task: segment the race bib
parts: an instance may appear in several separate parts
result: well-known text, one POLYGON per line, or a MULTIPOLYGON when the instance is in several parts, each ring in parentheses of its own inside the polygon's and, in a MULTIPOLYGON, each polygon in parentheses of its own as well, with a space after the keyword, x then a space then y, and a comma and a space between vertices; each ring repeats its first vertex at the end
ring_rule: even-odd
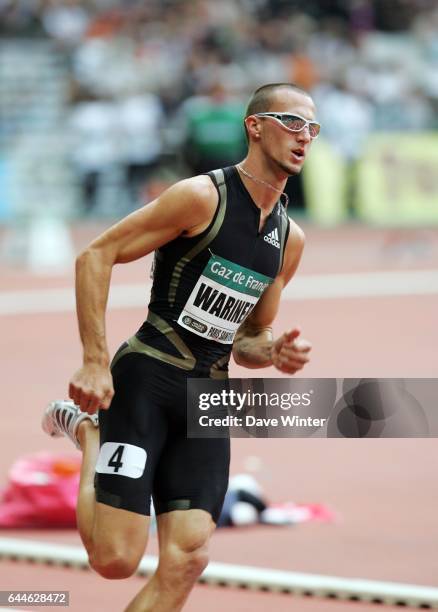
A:
POLYGON ((266 288, 272 283, 273 279, 236 264, 216 255, 212 255, 204 269, 184 307, 178 319, 178 323, 183 327, 202 337, 226 344, 231 344, 238 328, 251 311, 266 288))
POLYGON ((136 479, 141 477, 145 468, 147 456, 146 451, 140 447, 126 443, 118 442, 107 442, 102 445, 100 450, 96 466, 96 472, 104 474, 114 474, 136 479))

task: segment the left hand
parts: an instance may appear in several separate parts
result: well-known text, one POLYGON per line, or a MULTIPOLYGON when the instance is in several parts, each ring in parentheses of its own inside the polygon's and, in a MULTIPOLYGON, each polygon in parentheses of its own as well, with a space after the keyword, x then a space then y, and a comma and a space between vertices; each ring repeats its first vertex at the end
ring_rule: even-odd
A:
POLYGON ((312 347, 310 343, 306 340, 299 338, 301 332, 299 328, 295 328, 285 333, 273 343, 271 351, 272 364, 279 370, 284 373, 293 374, 302 369, 309 360, 309 353, 312 347))

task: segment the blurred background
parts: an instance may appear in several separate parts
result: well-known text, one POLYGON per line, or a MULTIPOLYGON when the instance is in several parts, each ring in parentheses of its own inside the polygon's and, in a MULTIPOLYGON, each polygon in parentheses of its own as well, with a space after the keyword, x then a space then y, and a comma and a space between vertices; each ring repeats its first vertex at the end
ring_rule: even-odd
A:
MULTIPOLYGON (((73 452, 67 440, 49 441, 39 428, 42 410, 50 399, 66 397, 69 379, 82 360, 74 309, 74 254, 111 223, 157 196, 168 185, 181 178, 238 161, 244 154, 243 112, 252 90, 267 82, 292 81, 311 92, 323 127, 300 176, 289 179, 290 213, 304 229, 308 240, 296 279, 286 288, 274 327, 276 336, 297 323, 314 346, 304 377, 437 377, 438 356, 438 6, 436 0, 103 0, 0 0, 0 322, 3 420, 0 454, 0 487, 8 482, 13 461, 38 451, 73 452)), ((212 540, 212 560, 303 572, 437 586, 438 494, 436 483, 438 460, 435 439, 233 440, 232 473, 252 472, 269 500, 327 504, 339 519, 332 523, 315 523, 280 529, 265 526, 217 531, 212 540)), ((119 611, 140 588, 141 578, 114 583, 63 568, 33 567, 1 561, 3 588, 71 588, 71 611, 98 610, 106 602, 119 611)), ((248 611, 357 612, 358 603, 299 599, 277 594, 197 587, 187 607, 188 612, 248 611)), ((115 268, 107 323, 108 345, 112 352, 141 325, 147 313, 149 256, 136 263, 115 268)), ((15 529, 0 535, 80 545, 75 530, 15 529)), ((255 374, 230 363, 230 375, 245 377, 255 374)), ((255 373, 266 378, 280 375, 271 367, 255 373)), ((373 612, 374 605, 359 604, 363 612, 373 612)), ((147 552, 157 552, 155 538, 147 552)))
POLYGON ((438 7, 434 0, 223 0, 219 3, 212 0, 93 0, 0 0, 0 117, 0 223, 10 223, 28 216, 54 216, 69 220, 120 217, 153 198, 174 180, 239 161, 246 151, 241 117, 252 90, 267 82, 292 81, 312 93, 324 131, 300 178, 290 178, 291 212, 323 224, 335 224, 350 218, 389 224, 425 224, 438 221, 438 185, 436 139, 438 124, 438 7))

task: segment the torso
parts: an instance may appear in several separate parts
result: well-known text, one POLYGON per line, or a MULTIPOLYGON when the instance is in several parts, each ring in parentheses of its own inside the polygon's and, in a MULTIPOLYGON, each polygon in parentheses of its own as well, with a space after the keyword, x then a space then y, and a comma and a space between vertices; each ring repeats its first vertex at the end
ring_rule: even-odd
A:
POLYGON ((195 236, 179 237, 155 251, 154 279, 148 318, 136 334, 136 339, 153 350, 156 357, 190 371, 210 371, 217 363, 225 370, 237 328, 248 315, 264 291, 280 271, 289 228, 287 215, 281 203, 277 202, 269 215, 264 215, 254 202, 245 187, 236 168, 232 166, 209 174, 219 193, 219 201, 211 221, 205 229, 195 236))

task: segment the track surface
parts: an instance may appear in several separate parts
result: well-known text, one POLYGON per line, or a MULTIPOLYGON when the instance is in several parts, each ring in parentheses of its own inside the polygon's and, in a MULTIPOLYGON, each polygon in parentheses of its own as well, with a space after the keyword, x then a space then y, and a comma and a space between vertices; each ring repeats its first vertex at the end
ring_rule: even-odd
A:
MULTIPOLYGON (((435 440, 234 440, 232 471, 244 471, 247 456, 258 456, 263 464, 257 475, 269 499, 322 502, 332 507, 340 518, 333 524, 310 524, 287 528, 256 527, 245 530, 219 530, 212 539, 211 558, 217 561, 324 574, 438 586, 437 536, 438 494, 436 480, 438 457, 435 440)), ((277 334, 297 322, 314 345, 312 360, 305 372, 305 377, 437 377, 438 356, 438 292, 427 295, 416 295, 283 301, 275 327, 277 334)), ((48 448, 52 450, 72 450, 65 440, 49 442, 38 428, 43 405, 52 398, 65 396, 69 376, 79 365, 80 353, 73 312, 0 316, 1 335, 3 343, 3 414, 0 456, 0 483, 5 482, 10 464, 21 455, 48 448)), ((306 228, 307 248, 299 275, 333 273, 414 270, 432 270, 438 265, 438 239, 435 232, 393 232, 352 227, 327 231, 306 228)), ((22 589, 71 590, 70 610, 121 610, 145 579, 109 582, 89 572, 1 562, 0 589, 22 589)), ((376 611, 378 606, 300 598, 200 586, 195 589, 185 609, 189 612, 229 610, 233 611, 298 610, 353 612, 376 611)), ((4 266, 1 272, 0 290, 6 291, 71 286, 72 275, 41 277, 4 266)), ((146 312, 142 308, 109 311, 108 334, 112 350, 138 327, 146 312)), ((5 531, 4 536, 30 538, 55 542, 80 543, 75 531, 27 531, 5 531)), ((113 283, 140 282, 149 276, 144 261, 116 269, 113 283)), ((96 233, 96 226, 74 230, 77 249, 96 233)), ((231 375, 246 377, 255 373, 232 366, 231 375)), ((271 378, 279 373, 269 368, 256 374, 271 378)), ((156 541, 152 537, 148 552, 156 553, 156 541)))

